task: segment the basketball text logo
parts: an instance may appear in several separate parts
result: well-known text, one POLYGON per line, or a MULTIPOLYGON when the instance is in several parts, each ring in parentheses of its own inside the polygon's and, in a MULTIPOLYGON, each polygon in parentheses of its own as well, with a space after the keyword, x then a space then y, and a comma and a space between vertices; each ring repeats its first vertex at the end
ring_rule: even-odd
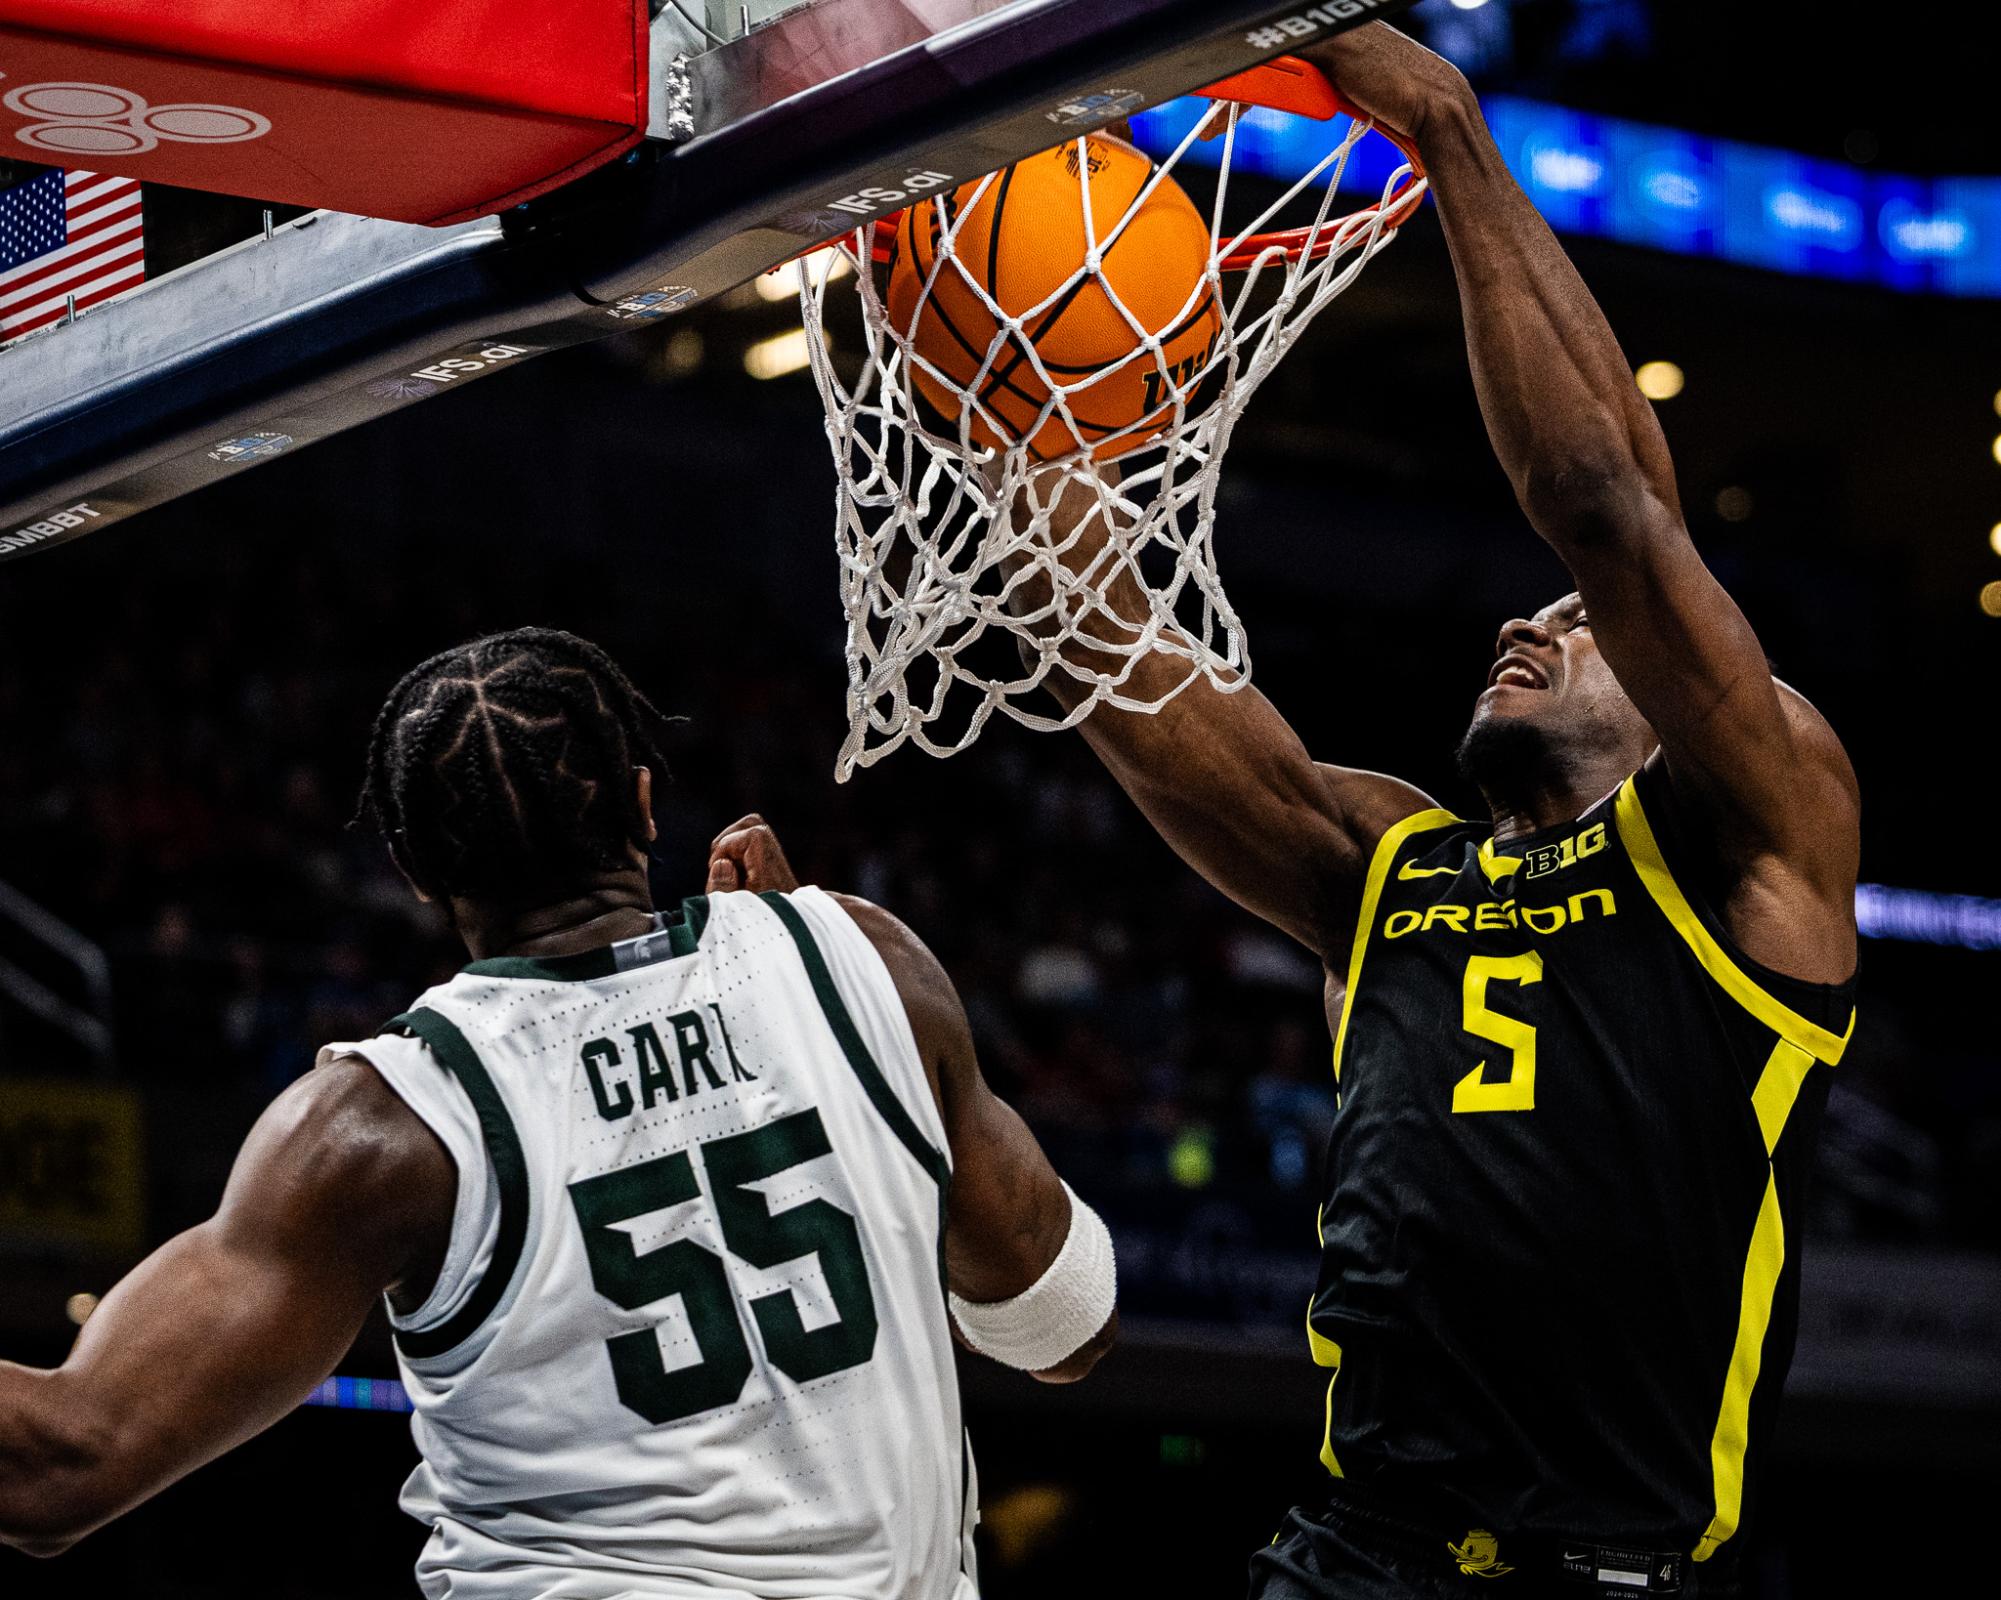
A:
POLYGON ((269 119, 245 108, 203 103, 182 103, 154 106, 138 93, 108 85, 78 82, 24 84, 0 96, 0 106, 30 121, 15 132, 15 139, 34 150, 63 157, 116 158, 153 152, 162 142, 197 144, 244 143, 265 137, 273 127, 269 119))
POLYGON ((1159 409, 1170 400, 1184 397, 1191 387, 1207 370, 1213 358, 1215 342, 1212 338, 1209 346, 1171 365, 1164 373, 1157 368, 1143 372, 1144 404, 1149 414, 1159 409))
POLYGON ((1078 140, 1064 148, 1063 160, 1067 171, 1072 177, 1080 177, 1083 168, 1086 163, 1090 174, 1094 179, 1110 167, 1111 154, 1104 145, 1095 140, 1078 140))

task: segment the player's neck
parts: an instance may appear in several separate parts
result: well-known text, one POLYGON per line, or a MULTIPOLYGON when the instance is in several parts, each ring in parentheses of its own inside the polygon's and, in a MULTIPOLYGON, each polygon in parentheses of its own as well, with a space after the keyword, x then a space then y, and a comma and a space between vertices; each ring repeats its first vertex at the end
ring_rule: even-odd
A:
POLYGON ((560 956, 595 949, 649 932, 653 925, 654 907, 646 873, 640 869, 624 869, 606 872, 572 893, 528 906, 503 906, 455 898, 452 907, 454 921, 474 958, 560 956))
POLYGON ((1574 820, 1620 784, 1631 769, 1617 762, 1591 763, 1576 769, 1554 769, 1505 793, 1482 789, 1493 820, 1494 843, 1504 846, 1530 835, 1574 820))

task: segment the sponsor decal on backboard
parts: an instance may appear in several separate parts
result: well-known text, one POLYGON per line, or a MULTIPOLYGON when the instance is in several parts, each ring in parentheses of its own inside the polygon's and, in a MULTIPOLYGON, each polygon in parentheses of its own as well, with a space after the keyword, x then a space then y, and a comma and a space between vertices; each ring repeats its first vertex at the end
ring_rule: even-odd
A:
POLYGON ((1100 126, 1127 116, 1145 106, 1148 97, 1141 91, 1108 90, 1074 98, 1046 113, 1047 120, 1061 127, 1100 126))
POLYGON ((0 555, 28 548, 51 539, 60 539, 100 518, 102 513, 86 501, 52 512, 38 520, 15 528, 0 538, 0 555))
POLYGON ((606 315, 616 320, 650 321, 681 311, 699 298, 699 291, 689 286, 671 285, 628 297, 607 308, 606 315))
POLYGON ((407 375, 411 380, 438 386, 447 385, 481 373, 491 368, 531 353, 533 347, 498 343, 475 348, 466 354, 444 357, 407 375))
POLYGON ((293 437, 284 433, 269 431, 256 431, 220 442, 208 452, 208 459, 228 466, 247 461, 275 457, 290 448, 295 442, 293 437))
POLYGON ((818 240, 854 227, 861 221, 902 209, 916 200, 956 182, 954 175, 928 168, 907 172, 890 184, 868 185, 817 206, 799 209, 774 219, 773 226, 802 237, 818 240))
POLYGON ((1380 10, 1398 8, 1398 0, 1329 0, 1251 31, 1246 36, 1246 43, 1259 50, 1281 50, 1310 40, 1326 30, 1340 31, 1380 10))

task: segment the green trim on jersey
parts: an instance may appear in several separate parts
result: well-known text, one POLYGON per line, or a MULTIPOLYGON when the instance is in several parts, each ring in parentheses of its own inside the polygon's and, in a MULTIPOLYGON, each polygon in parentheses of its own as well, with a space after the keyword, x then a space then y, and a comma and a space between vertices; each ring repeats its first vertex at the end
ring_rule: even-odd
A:
POLYGON ((883 1075, 849 1013, 823 955, 806 922, 784 894, 768 890, 759 896, 773 910, 797 945, 806 973, 831 1029, 859 1083, 880 1116, 937 1185, 939 1198, 938 1264, 941 1293, 950 1291, 946 1252, 950 1162, 928 1142, 883 1075))
POLYGON ((460 1082, 474 1106, 499 1188, 500 1219, 493 1254, 481 1279, 456 1313, 434 1329, 392 1331, 402 1355, 413 1361, 437 1357, 464 1343, 487 1319, 506 1292, 521 1261, 529 1224, 529 1191, 526 1162, 520 1140, 501 1095, 473 1048, 454 1024, 436 1011, 421 1007, 391 1020, 387 1030, 402 1030, 425 1044, 436 1060, 460 1082))
POLYGON ((922 1133, 888 1083, 850 1014, 817 943, 795 905, 775 890, 765 890, 757 898, 773 909, 796 945, 813 993, 840 1048, 870 1104, 938 1188, 938 1291, 950 1290, 950 1277, 944 1265, 944 1231, 948 1225, 946 1203, 952 1189, 952 1166, 922 1133))
POLYGON ((542 957, 498 957, 475 961, 461 970, 469 976, 542 981, 577 982, 596 981, 658 961, 696 954, 710 914, 706 896, 684 899, 679 910, 664 919, 662 928, 654 933, 576 954, 542 957), (633 949, 665 934, 668 949, 659 953, 649 952, 635 959, 633 949))
POLYGON ((881 1072, 851 1016, 814 937, 798 910, 780 892, 768 891, 759 895, 780 919, 798 947, 811 985, 841 1049, 871 1103, 893 1132, 943 1191, 950 1179, 949 1161, 926 1139, 881 1072))

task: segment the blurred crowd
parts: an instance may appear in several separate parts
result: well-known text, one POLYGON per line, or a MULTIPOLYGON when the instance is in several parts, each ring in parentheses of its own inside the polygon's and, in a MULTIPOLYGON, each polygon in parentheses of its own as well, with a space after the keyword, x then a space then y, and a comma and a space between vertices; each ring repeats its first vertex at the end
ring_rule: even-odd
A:
POLYGON ((589 576, 557 567, 460 601, 447 572, 397 571, 323 550, 307 562, 276 545, 238 550, 232 566, 187 563, 88 599, 86 617, 20 610, 6 618, 11 643, 59 672, 1 674, 0 876, 105 946, 112 957, 121 1066, 157 1100, 210 1108, 219 1138, 311 1064, 322 1042, 366 1036, 466 958, 441 914, 415 901, 371 825, 351 826, 368 724, 392 681, 424 654, 478 631, 553 612, 602 639, 661 704, 686 718, 672 729, 655 876, 663 904, 699 889, 708 838, 750 808, 774 820, 802 876, 891 906, 932 944, 964 990, 991 1077, 1047 1135, 1105 1185, 1202 1193, 1219 1186, 1291 1199, 1289 1232, 1310 1227, 1309 1187, 1333 1101, 1317 964, 1179 869, 1075 741, 998 735, 975 760, 940 766, 912 753, 841 788, 829 776, 841 719, 839 660, 777 644, 752 666, 728 667, 737 621, 719 608, 678 616, 670 638, 604 604, 589 576))
MULTIPOLYGON (((247 1121, 330 1040, 366 1036, 465 959, 448 925, 409 894, 371 828, 350 826, 369 722, 393 680, 425 654, 476 633, 537 619, 597 636, 679 723, 672 731, 655 884, 664 903, 698 888, 708 838, 752 808, 773 820, 803 877, 872 898, 901 914, 937 951, 964 991, 990 1077, 1141 1243, 1163 1309, 1290 1317, 1297 1270, 1307 1270, 1321 1150, 1334 1103, 1318 964, 1182 869, 1074 738, 993 729, 972 754, 944 764, 908 752, 840 787, 830 780, 844 682, 834 636, 739 594, 728 604, 659 606, 607 563, 569 547, 534 546, 469 576, 450 544, 232 538, 150 552, 142 574, 105 583, 106 563, 47 568, 0 598, 0 623, 19 667, 0 676, 0 876, 104 945, 113 957, 120 1067, 148 1096, 162 1228, 202 1214, 247 1121)), ((1931 1131, 1909 1121, 1908 1071, 1922 1055, 1888 1004, 1873 1007, 1836 1096, 1821 1222, 1834 1229, 2001 1242, 1955 1171, 1993 1169, 2001 1122, 1991 1089, 1973 1117, 1931 1131)), ((0 1057, 12 1072, 65 1065, 24 1055, 18 1030, 0 1057)))

